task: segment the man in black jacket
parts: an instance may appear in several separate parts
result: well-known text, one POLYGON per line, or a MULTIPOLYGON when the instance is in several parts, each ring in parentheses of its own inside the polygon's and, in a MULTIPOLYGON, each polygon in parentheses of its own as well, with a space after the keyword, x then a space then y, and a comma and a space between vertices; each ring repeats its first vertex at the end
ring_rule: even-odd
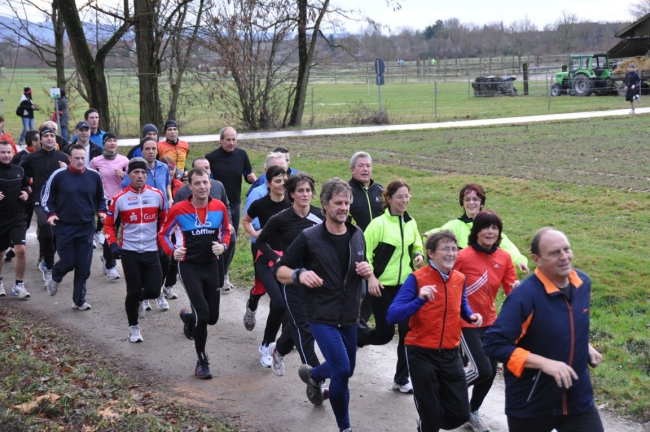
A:
POLYGON ((371 276, 372 270, 366 259, 364 235, 361 230, 347 221, 352 195, 350 186, 338 177, 323 183, 320 199, 326 218, 325 222, 303 231, 289 247, 278 264, 277 277, 281 283, 307 286, 308 290, 306 297, 307 318, 313 334, 326 361, 319 366, 313 368, 307 364, 300 365, 299 376, 307 385, 307 396, 314 405, 321 405, 323 401, 320 384, 330 377, 329 397, 340 431, 351 431, 348 410, 349 393, 348 382, 354 371, 356 356, 357 324, 360 304, 362 280, 371 276))
POLYGON ((635 114, 634 102, 635 98, 640 103, 640 95, 639 97, 641 80, 639 76, 635 71, 635 67, 632 63, 628 67, 628 72, 626 73, 625 84, 624 90, 626 91, 626 101, 631 102, 631 109, 630 114, 635 114))

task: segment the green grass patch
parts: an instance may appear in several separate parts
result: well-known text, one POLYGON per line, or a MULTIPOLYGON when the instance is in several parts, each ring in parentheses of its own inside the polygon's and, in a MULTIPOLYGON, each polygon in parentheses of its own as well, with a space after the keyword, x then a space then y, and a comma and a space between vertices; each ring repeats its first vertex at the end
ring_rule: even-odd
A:
POLYGON ((193 408, 175 402, 158 392, 141 387, 112 364, 94 352, 81 349, 75 342, 64 336, 60 330, 34 320, 22 312, 9 308, 0 310, 0 430, 7 431, 27 430, 96 431, 108 431, 127 430, 170 431, 205 430, 224 432, 234 430, 225 424, 193 408))

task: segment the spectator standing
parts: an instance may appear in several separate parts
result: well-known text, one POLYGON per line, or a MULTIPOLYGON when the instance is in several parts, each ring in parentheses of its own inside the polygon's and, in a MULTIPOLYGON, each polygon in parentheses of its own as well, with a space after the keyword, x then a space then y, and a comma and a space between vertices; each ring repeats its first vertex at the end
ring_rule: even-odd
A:
POLYGON ((60 129, 60 135, 67 141, 69 141, 69 134, 68 129, 69 123, 68 102, 66 94, 66 91, 62 89, 61 92, 61 96, 58 100, 59 119, 60 129))
POLYGON ((17 111, 22 119, 23 129, 19 139, 19 143, 22 143, 24 138, 27 131, 35 129, 34 115, 34 111, 38 111, 39 107, 35 105, 32 99, 32 89, 29 87, 24 87, 24 91, 21 97, 18 110, 17 111))

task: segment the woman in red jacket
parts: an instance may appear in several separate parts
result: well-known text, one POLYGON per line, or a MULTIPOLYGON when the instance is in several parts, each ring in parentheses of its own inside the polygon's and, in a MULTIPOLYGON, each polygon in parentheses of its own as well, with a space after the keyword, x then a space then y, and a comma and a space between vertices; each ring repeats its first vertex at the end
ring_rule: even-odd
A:
POLYGON ((512 260, 508 253, 499 247, 503 228, 502 222, 497 213, 491 210, 478 212, 474 218, 474 222, 468 238, 468 247, 460 251, 454 269, 464 274, 466 278, 466 293, 468 302, 472 310, 483 315, 483 325, 479 327, 462 323, 462 334, 461 345, 470 365, 466 369, 467 385, 474 385, 470 402, 470 425, 474 430, 483 431, 489 430, 478 415, 478 411, 491 387, 496 373, 497 361, 487 357, 483 350, 483 336, 487 329, 493 324, 497 317, 495 301, 499 288, 502 287, 506 295, 519 284, 512 260))

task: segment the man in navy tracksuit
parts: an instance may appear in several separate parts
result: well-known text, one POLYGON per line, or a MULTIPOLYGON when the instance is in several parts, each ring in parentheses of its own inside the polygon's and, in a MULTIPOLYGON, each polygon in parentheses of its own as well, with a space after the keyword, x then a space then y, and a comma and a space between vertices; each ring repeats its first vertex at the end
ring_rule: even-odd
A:
POLYGON ((53 226, 56 237, 56 248, 60 258, 53 268, 51 281, 47 288, 51 296, 55 295, 64 276, 73 269, 75 269, 73 299, 74 303, 72 307, 79 310, 87 310, 92 307, 86 302, 86 281, 90 275, 93 247, 93 235, 95 231, 95 215, 103 222, 106 216, 107 203, 101 178, 95 170, 87 170, 85 165, 86 157, 84 147, 78 144, 70 146, 71 165, 54 172, 41 192, 41 201, 48 216, 48 223, 53 226))
POLYGON ((541 228, 531 239, 531 252, 537 268, 534 273, 509 294, 496 321, 484 335, 484 350, 487 355, 504 363, 504 375, 506 387, 506 413, 510 432, 549 432, 553 430, 577 432, 603 432, 603 426, 594 402, 588 366, 597 367, 603 357, 589 343, 589 321, 591 281, 587 275, 574 269, 572 265, 573 254, 567 237, 561 232, 552 228, 541 228))

